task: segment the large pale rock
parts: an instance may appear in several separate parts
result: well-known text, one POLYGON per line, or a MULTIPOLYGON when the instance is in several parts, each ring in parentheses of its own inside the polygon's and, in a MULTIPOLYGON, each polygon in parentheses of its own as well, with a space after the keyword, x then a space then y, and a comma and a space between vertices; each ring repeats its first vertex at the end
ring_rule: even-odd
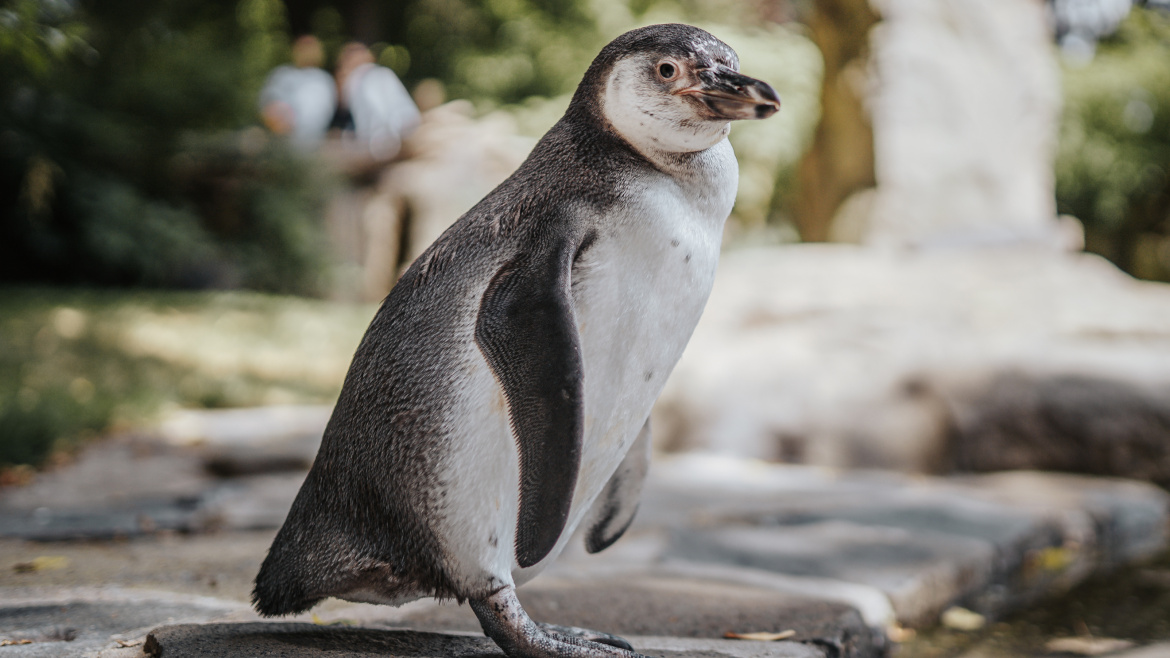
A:
POLYGON ((835 238, 881 245, 1031 243, 1067 248, 1076 246, 1076 236, 1068 236, 1056 219, 1052 165, 1060 104, 1059 73, 1053 54, 1045 3, 1035 0, 982 0, 978 2, 940 2, 936 0, 870 0, 882 19, 870 34, 870 107, 874 141, 876 188, 843 205, 831 231, 835 238))
MULTIPOLYGON (((994 417, 982 412, 990 400, 1003 409, 1002 397, 990 396, 1005 373, 1016 373, 1035 383, 1076 375, 1082 379, 1123 382, 1121 389, 1143 391, 1127 409, 1148 411, 1130 424, 1147 424, 1155 434, 1165 416, 1166 384, 1170 369, 1170 286, 1135 281, 1098 257, 1019 249, 891 251, 836 245, 804 245, 733 252, 725 256, 708 307, 656 410, 656 438, 666 450, 700 449, 795 463, 928 470, 946 469, 954 462, 947 440, 954 429, 985 437, 994 417)), ((1129 433, 1138 446, 1150 439, 1148 433, 1129 433)), ((1002 465, 1046 467, 1046 463, 1022 461, 1002 465)), ((1111 428, 1102 424, 1090 431, 1107 434, 1111 428)), ((1076 413, 1076 404, 1052 407, 1076 413)), ((1095 446, 1109 440, 1108 436, 1093 439, 1095 446)))

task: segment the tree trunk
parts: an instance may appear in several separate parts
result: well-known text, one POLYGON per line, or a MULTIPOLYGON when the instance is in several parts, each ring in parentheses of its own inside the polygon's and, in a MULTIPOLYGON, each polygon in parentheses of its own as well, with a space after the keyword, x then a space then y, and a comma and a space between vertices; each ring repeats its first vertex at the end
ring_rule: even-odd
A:
POLYGON ((824 58, 824 73, 821 96, 822 116, 811 148, 800 164, 798 190, 795 211, 797 227, 804 241, 825 241, 829 239, 831 221, 840 206, 852 193, 875 186, 873 133, 869 114, 865 107, 865 93, 868 74, 869 30, 880 19, 867 0, 816 0, 809 23, 813 40, 821 50, 824 58))

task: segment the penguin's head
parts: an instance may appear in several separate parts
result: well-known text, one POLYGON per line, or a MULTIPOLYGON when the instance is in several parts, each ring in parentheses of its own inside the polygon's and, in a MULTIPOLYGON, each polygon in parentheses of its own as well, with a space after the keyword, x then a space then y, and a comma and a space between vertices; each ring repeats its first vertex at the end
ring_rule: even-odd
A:
POLYGON ((780 99, 771 86, 762 81, 739 74, 739 58, 730 47, 704 30, 682 24, 664 24, 640 28, 621 35, 602 50, 586 74, 574 98, 573 105, 588 106, 604 120, 608 127, 640 151, 651 150, 670 153, 683 153, 704 150, 720 142, 727 134, 732 120, 767 118, 780 108, 780 99))

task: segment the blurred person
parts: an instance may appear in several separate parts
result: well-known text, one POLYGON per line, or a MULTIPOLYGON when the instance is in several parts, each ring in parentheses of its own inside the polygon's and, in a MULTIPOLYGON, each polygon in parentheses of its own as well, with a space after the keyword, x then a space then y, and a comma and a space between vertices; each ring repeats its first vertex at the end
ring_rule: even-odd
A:
POLYGON ((373 53, 363 43, 351 42, 343 47, 337 61, 336 78, 339 101, 332 127, 341 129, 346 136, 350 136, 376 159, 385 160, 393 157, 400 151, 402 139, 417 127, 420 121, 419 111, 407 90, 391 69, 376 64, 373 53))
POLYGON ((294 145, 303 148, 316 148, 325 136, 337 105, 337 94, 333 77, 323 69, 324 51, 320 41, 312 35, 303 35, 293 43, 293 64, 279 66, 270 73, 260 93, 260 110, 265 125, 275 134, 287 136, 294 145))

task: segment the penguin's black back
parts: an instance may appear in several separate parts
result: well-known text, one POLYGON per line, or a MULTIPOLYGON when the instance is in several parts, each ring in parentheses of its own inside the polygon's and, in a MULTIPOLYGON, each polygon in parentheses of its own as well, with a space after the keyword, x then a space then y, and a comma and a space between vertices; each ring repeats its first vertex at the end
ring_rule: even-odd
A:
POLYGON ((626 181, 654 167, 603 124, 598 97, 609 68, 620 55, 610 44, 589 69, 564 117, 543 137, 517 171, 455 223, 412 264, 381 305, 356 352, 315 461, 258 574, 252 600, 261 615, 284 615, 304 611, 325 597, 367 588, 389 599, 424 595, 461 600, 480 593, 463 591, 444 561, 444 547, 432 528, 445 511, 440 479, 450 416, 460 383, 459 355, 466 351, 468 318, 474 319, 488 282, 503 265, 524 254, 543 253, 566 241, 586 246, 588 233, 605 228, 588 226, 586 218, 604 216, 606 208, 619 199, 626 181))

